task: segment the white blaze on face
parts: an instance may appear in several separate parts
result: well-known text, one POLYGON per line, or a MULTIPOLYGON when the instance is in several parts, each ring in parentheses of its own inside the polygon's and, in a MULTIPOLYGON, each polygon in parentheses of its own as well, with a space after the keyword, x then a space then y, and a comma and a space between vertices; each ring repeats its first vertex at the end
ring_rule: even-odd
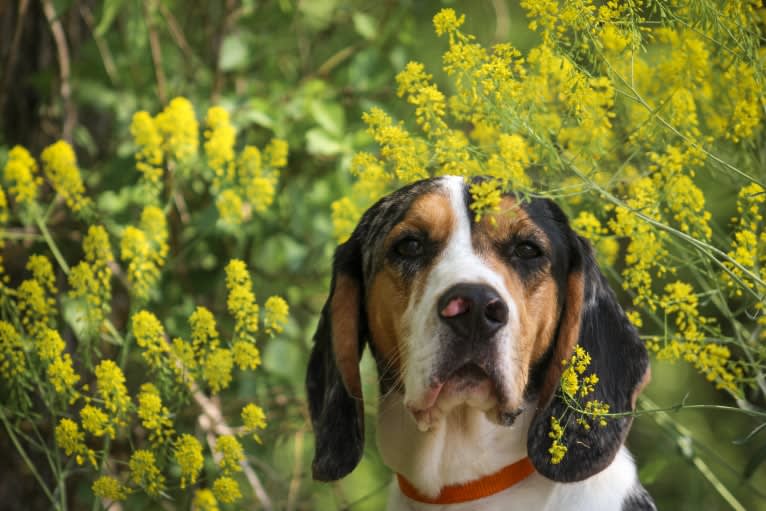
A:
MULTIPOLYGON (((453 229, 444 249, 438 256, 426 279, 420 296, 413 297, 405 311, 403 324, 408 326, 402 334, 407 358, 404 369, 405 404, 412 409, 421 410, 428 407, 433 396, 432 377, 443 356, 441 335, 447 333, 447 326, 440 320, 437 308, 438 299, 449 289, 458 283, 482 284, 491 286, 506 303, 509 311, 507 324, 497 332, 497 358, 502 382, 505 386, 515 375, 511 364, 514 339, 518 331, 518 311, 501 275, 492 269, 474 249, 471 237, 471 219, 465 203, 465 185, 462 177, 448 176, 441 180, 442 190, 448 194, 455 221, 453 229)), ((504 389, 507 396, 510 389, 504 389)))

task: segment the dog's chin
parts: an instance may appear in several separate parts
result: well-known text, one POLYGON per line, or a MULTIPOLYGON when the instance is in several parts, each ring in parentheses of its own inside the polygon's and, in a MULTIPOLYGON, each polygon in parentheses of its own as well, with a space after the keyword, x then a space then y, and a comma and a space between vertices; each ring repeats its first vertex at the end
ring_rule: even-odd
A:
POLYGON ((464 406, 480 412, 484 412, 488 420, 499 425, 511 426, 524 408, 511 403, 501 392, 502 385, 477 366, 473 364, 466 364, 452 373, 444 381, 437 380, 428 387, 420 398, 408 402, 407 406, 419 430, 425 432, 435 429, 452 413, 464 406))

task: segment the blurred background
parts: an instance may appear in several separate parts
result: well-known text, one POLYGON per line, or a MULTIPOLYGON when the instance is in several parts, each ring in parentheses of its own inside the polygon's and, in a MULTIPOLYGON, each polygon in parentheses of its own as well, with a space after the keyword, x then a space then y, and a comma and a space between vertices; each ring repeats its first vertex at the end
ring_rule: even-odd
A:
MULTIPOLYGON (((185 329, 185 319, 196 304, 222 311, 222 267, 231 257, 243 258, 251 269, 257 296, 283 295, 291 305, 291 318, 285 333, 260 345, 264 365, 251 376, 241 377, 221 399, 223 411, 236 415, 244 402, 255 401, 266 410, 269 424, 261 444, 246 443, 247 454, 279 510, 378 510, 384 507, 391 474, 382 464, 375 445, 376 374, 368 355, 363 362, 366 382, 367 444, 364 462, 345 480, 331 485, 312 482, 310 473, 313 439, 308 421, 303 383, 314 328, 328 290, 330 263, 335 244, 330 217, 330 202, 348 193, 351 181, 349 162, 356 150, 377 150, 360 119, 363 111, 378 105, 398 119, 411 114, 405 102, 396 98, 394 76, 409 60, 421 61, 440 84, 442 55, 447 42, 434 36, 431 17, 445 5, 466 14, 465 30, 485 44, 508 40, 524 52, 538 42, 517 2, 501 0, 454 1, 230 0, 5 0, 0 3, 0 164, 11 147, 21 143, 34 154, 61 137, 74 143, 86 185, 99 210, 116 218, 136 215, 136 205, 121 190, 136 181, 133 141, 128 130, 133 112, 143 109, 156 114, 175 95, 190 98, 200 120, 209 106, 217 103, 230 111, 239 134, 238 144, 263 144, 275 135, 289 141, 289 162, 280 179, 275 205, 236 231, 222 233, 202 224, 170 265, 179 271, 163 276, 163 301, 149 305, 170 331, 185 329)), ((744 415, 712 410, 686 410, 676 413, 645 415, 636 419, 628 444, 638 463, 641 479, 662 510, 735 510, 712 485, 717 480, 748 510, 766 509, 766 444, 763 440, 738 444, 759 423, 744 415)), ((653 406, 668 407, 681 403, 733 404, 685 364, 653 363, 653 383, 644 391, 653 406)), ((0 509, 44 509, 48 506, 6 436, 0 432, 0 449, 6 453, 0 471, 0 509)), ((4 258, 9 275, 20 274, 32 245, 7 248, 4 258)), ((71 479, 72 510, 89 501, 90 481, 85 475, 71 479)), ((124 503, 124 509, 188 508, 189 502, 159 503, 136 496, 124 503)), ((715 190, 706 190, 712 207, 732 208, 733 197, 717 197, 715 190)), ((64 224, 61 236, 67 250, 66 231, 77 227, 64 224)))

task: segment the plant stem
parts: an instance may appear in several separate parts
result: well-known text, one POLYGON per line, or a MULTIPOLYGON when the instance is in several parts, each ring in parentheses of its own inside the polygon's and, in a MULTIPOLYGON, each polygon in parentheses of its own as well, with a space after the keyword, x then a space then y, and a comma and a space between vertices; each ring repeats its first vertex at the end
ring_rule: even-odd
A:
MULTIPOLYGON (((37 470, 35 464, 31 461, 23 447, 14 433, 13 428, 5 414, 4 409, 0 406, 0 418, 12 442, 28 468, 35 478, 45 494, 51 502, 54 507, 58 507, 56 500, 37 470)), ((65 509, 64 505, 61 509, 65 509)))
POLYGON ((37 226, 46 242, 54 257, 64 272, 68 276, 70 269, 68 264, 58 248, 49 231, 46 224, 41 218, 37 217, 35 220, 37 226))

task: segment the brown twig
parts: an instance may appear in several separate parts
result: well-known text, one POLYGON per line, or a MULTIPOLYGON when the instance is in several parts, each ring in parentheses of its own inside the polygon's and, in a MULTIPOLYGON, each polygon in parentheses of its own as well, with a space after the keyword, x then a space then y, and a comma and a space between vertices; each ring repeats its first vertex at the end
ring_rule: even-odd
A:
MULTIPOLYGON (((215 437, 213 433, 217 435, 232 435, 236 433, 226 422, 217 403, 216 403, 202 392, 192 382, 191 387, 193 397, 204 413, 198 417, 198 421, 202 429, 206 434, 206 438, 214 454, 215 461, 220 461, 220 457, 215 450, 215 437)), ((240 462, 244 474, 256 497, 266 511, 272 511, 274 508, 271 500, 260 481, 257 475, 246 459, 240 462)))
POLYGON ((171 36, 183 53, 187 62, 192 62, 196 57, 183 32, 178 21, 173 14, 164 3, 160 2, 159 7, 161 13, 167 24, 171 36))
POLYGON ((56 47, 60 74, 60 94, 62 99, 65 112, 61 135, 61 138, 69 142, 72 142, 72 134, 77 118, 77 113, 71 96, 70 73, 70 56, 65 33, 60 20, 57 16, 52 0, 42 0, 43 10, 49 24, 56 47))
POLYGON ((96 44, 98 50, 101 56, 105 71, 113 86, 117 83, 117 69, 108 46, 104 38, 96 33, 95 28, 95 20, 91 10, 88 6, 83 4, 79 6, 81 15, 92 35, 96 44))
POLYGON ((503 42, 507 41, 510 33, 510 18, 507 4, 506 4, 505 0, 493 0, 492 3, 496 16, 496 27, 494 37, 495 42, 503 42))
POLYGON ((149 38, 151 54, 154 67, 157 84, 157 92, 161 103, 166 105, 167 97, 166 79, 162 63, 162 56, 160 40, 153 14, 156 10, 156 5, 155 0, 145 0, 143 4, 144 15, 147 26, 149 38))
POLYGON ((303 473, 302 474, 303 460, 303 443, 306 430, 302 429, 295 434, 294 441, 294 456, 292 472, 292 476, 289 487, 287 499, 286 511, 296 511, 298 496, 303 473))

